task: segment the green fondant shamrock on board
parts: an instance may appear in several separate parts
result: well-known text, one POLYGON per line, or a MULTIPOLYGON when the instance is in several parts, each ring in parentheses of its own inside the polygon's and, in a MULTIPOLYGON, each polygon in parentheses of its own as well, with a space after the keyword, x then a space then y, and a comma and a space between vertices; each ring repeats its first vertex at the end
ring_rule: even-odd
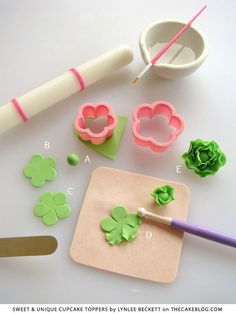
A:
POLYGON ((42 155, 33 155, 30 160, 29 165, 25 166, 23 170, 24 176, 31 179, 32 186, 36 187, 40 187, 44 185, 46 181, 50 181, 54 180, 57 174, 56 169, 55 171, 56 160, 51 157, 45 157, 42 155))
POLYGON ((219 146, 216 142, 212 141, 204 141, 200 139, 196 140, 192 141, 191 140, 189 150, 185 153, 184 153, 182 157, 184 160, 187 168, 192 170, 201 177, 205 177, 209 175, 214 175, 218 171, 220 167, 224 166, 226 163, 226 157, 222 151, 220 150, 219 146))
POLYGON ((124 241, 130 241, 134 239, 138 235, 139 231, 139 227, 142 221, 140 217, 135 214, 131 214, 127 212, 127 209, 123 206, 117 206, 112 209, 111 216, 108 217, 102 220, 100 224, 101 229, 106 233, 106 239, 109 244, 113 245, 118 244, 124 241))
POLYGON ((41 217, 42 217, 43 222, 47 225, 53 225, 60 219, 69 217, 71 213, 71 209, 69 205, 67 204, 66 203, 67 199, 67 195, 65 193, 61 192, 54 193, 52 192, 45 192, 41 195, 40 200, 40 202, 36 204, 36 205, 33 210, 36 216, 41 217))
POLYGON ((172 186, 168 185, 164 185, 164 186, 159 187, 154 190, 151 194, 154 198, 157 204, 158 204, 161 206, 168 204, 170 202, 175 199, 174 194, 174 189, 172 186))

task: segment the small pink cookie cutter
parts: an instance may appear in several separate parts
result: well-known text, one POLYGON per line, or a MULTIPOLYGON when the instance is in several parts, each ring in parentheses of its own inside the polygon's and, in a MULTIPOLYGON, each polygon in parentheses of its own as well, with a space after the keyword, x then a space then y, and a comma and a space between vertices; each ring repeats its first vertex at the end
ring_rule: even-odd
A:
POLYGON ((184 129, 184 120, 180 115, 176 113, 175 108, 169 103, 165 101, 159 101, 152 104, 152 105, 148 104, 144 104, 138 105, 135 109, 133 113, 133 117, 132 132, 134 136, 136 144, 143 147, 148 147, 155 152, 159 152, 158 153, 166 151, 175 141, 180 134, 181 134, 184 129), (140 118, 151 118, 157 115, 165 116, 168 120, 168 125, 173 128, 173 130, 167 142, 161 143, 157 141, 152 137, 146 137, 142 136, 139 132, 141 127, 141 123, 140 118))
POLYGON ((74 127, 78 133, 81 139, 87 141, 91 141, 93 144, 98 145, 103 144, 107 139, 113 135, 113 132, 116 127, 118 122, 117 117, 113 114, 111 106, 106 103, 100 103, 96 104, 90 103, 86 103, 81 105, 79 109, 78 114, 74 122, 74 127), (89 128, 86 128, 86 118, 98 118, 102 116, 105 116, 107 120, 107 124, 101 132, 97 133, 92 132, 89 128))

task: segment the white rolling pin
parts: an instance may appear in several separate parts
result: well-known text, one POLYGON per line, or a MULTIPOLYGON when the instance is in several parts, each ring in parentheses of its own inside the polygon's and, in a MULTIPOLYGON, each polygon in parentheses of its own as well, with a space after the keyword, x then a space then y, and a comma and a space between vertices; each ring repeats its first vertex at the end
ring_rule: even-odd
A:
POLYGON ((76 67, 62 75, 36 88, 24 95, 0 107, 0 134, 10 129, 40 112, 63 100, 84 88, 89 86, 128 64, 132 62, 133 58, 132 50, 127 46, 123 45, 100 56, 80 66, 76 67))

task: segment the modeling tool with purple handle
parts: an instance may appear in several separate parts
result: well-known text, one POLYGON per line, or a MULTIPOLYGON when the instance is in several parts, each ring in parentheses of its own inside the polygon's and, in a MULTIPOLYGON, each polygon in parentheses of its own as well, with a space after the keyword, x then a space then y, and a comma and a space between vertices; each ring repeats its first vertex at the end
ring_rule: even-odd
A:
POLYGON ((154 56, 150 62, 147 65, 138 75, 132 82, 135 83, 153 66, 163 55, 184 33, 191 25, 198 16, 206 9, 207 5, 206 5, 187 23, 166 45, 165 45, 156 56, 154 56))
POLYGON ((204 227, 189 223, 179 219, 163 216, 158 215, 151 212, 146 211, 144 208, 139 208, 137 212, 137 214, 141 217, 146 217, 151 218, 157 221, 171 226, 178 230, 186 232, 200 237, 232 247, 236 247, 236 237, 235 237, 218 232, 204 227))

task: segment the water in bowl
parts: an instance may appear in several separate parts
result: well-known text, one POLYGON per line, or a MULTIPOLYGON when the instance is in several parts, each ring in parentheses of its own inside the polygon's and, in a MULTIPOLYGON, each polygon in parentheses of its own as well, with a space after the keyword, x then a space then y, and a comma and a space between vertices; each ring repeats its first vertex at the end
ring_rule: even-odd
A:
MULTIPOLYGON (((181 65, 193 62, 196 58, 195 52, 189 47, 176 43, 172 45, 158 61, 157 60, 158 64, 168 64, 181 65)), ((156 43, 156 44, 149 48, 151 58, 155 57, 158 53, 167 43, 156 43)))

